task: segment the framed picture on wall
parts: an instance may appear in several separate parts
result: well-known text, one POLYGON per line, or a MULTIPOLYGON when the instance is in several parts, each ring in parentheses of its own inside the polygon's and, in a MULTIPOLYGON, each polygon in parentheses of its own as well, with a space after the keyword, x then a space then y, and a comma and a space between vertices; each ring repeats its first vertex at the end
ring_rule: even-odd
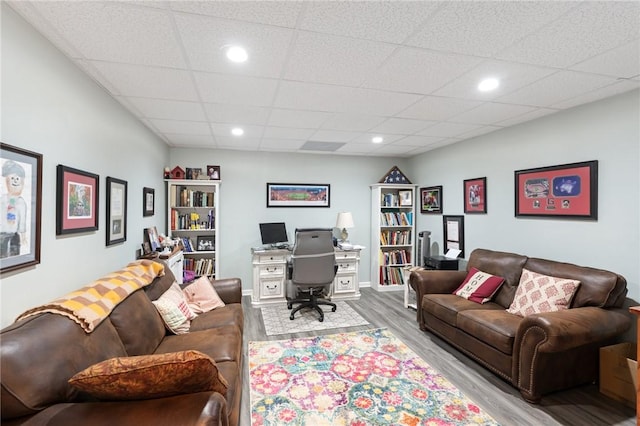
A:
POLYGON ((56 235, 86 232, 98 230, 99 194, 99 175, 61 165, 57 165, 57 181, 56 200, 57 208, 56 235))
POLYGON ((143 187, 143 217, 154 216, 155 196, 155 191, 153 188, 143 187))
POLYGON ((420 201, 421 199, 420 209, 421 213, 432 213, 441 214, 443 210, 442 209, 442 202, 443 186, 432 186, 430 187, 426 187, 420 188, 420 201))
POLYGON ((464 216, 460 215, 445 215, 443 218, 444 253, 446 253, 450 250, 460 250, 460 253, 458 257, 464 258, 464 216))
POLYGON ((299 184, 277 183, 267 183, 267 207, 330 207, 330 184, 299 184))
POLYGON ((464 207, 464 213, 487 213, 487 194, 486 177, 480 177, 482 178, 468 179, 463 181, 464 207))
POLYGON ((0 222, 0 269, 3 273, 35 265, 40 263, 41 223, 42 189, 42 154, 29 151, 6 144, 0 142, 0 165, 3 182, 0 186, 0 198, 3 211, 0 213, 3 218, 0 222))
POLYGON ((107 230, 106 235, 106 245, 108 246, 126 241, 127 223, 127 182, 122 180, 111 177, 107 177, 106 217, 107 230))

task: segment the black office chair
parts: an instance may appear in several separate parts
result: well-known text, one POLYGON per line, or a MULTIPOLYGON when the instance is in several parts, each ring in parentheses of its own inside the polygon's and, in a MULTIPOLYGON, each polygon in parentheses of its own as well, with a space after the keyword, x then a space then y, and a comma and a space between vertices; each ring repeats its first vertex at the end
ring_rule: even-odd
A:
POLYGON ((292 310, 293 304, 301 303, 290 313, 290 319, 293 320, 295 313, 304 308, 313 308, 320 314, 319 321, 324 321, 324 313, 319 305, 327 305, 332 306, 332 312, 336 312, 336 304, 322 298, 324 292, 328 290, 332 284, 338 267, 335 260, 332 229, 325 229, 315 228, 311 229, 296 229, 296 236, 291 258, 291 278, 287 294, 287 308, 292 310))

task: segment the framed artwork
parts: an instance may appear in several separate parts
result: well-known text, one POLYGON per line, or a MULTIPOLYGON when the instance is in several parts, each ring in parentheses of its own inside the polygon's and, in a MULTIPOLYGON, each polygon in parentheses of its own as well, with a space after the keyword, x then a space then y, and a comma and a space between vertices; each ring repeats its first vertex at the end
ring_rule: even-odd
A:
POLYGON ((127 182, 122 180, 111 177, 107 177, 106 200, 106 223, 107 227, 106 238, 106 245, 108 246, 126 241, 127 221, 127 182))
POLYGON ((152 216, 154 215, 155 197, 155 191, 153 188, 143 187, 143 217, 152 216))
POLYGON ((145 255, 147 255, 151 253, 152 251, 149 242, 145 241, 145 242, 141 244, 142 252, 145 255))
POLYGON ((275 183, 267 183, 267 207, 330 207, 330 184, 297 184, 275 183))
POLYGON ((443 186, 432 186, 430 187, 426 187, 420 188, 420 195, 421 205, 420 209, 421 213, 434 213, 441 214, 443 210, 442 209, 442 200, 443 186))
POLYGON ((398 190, 398 195, 399 205, 402 206, 409 206, 409 207, 413 205, 413 191, 409 190, 400 190, 399 192, 398 190))
POLYGON ((56 202, 57 208, 56 235, 94 231, 98 229, 99 185, 99 175, 61 165, 57 165, 57 185, 56 202))
POLYGON ((214 251, 215 249, 215 237, 211 235, 201 235, 197 237, 197 245, 196 250, 199 251, 214 251))
POLYGON ((6 144, 0 142, 0 164, 3 182, 0 186, 0 259, 0 271, 4 273, 35 265, 40 263, 42 190, 42 154, 29 151, 6 144))
POLYGON ((554 166, 514 171, 515 185, 515 217, 550 217, 559 218, 597 220, 598 160, 566 164, 554 166))
POLYGON ((144 229, 146 242, 148 242, 150 247, 150 251, 156 251, 161 247, 160 245, 159 236, 157 230, 158 229, 154 226, 152 227, 144 229))
POLYGON ((464 207, 464 213, 487 213, 487 194, 486 177, 480 177, 482 178, 468 179, 463 181, 464 207))
POLYGON ((191 180, 196 180, 201 179, 202 172, 202 168, 186 168, 186 179, 191 180))
POLYGON ((444 253, 445 253, 449 250, 460 250, 459 257, 464 258, 464 216, 460 215, 444 215, 443 218, 444 253))
POLYGON ((210 180, 219 180, 221 179, 220 172, 220 166, 212 165, 208 165, 207 168, 207 176, 208 176, 210 180))

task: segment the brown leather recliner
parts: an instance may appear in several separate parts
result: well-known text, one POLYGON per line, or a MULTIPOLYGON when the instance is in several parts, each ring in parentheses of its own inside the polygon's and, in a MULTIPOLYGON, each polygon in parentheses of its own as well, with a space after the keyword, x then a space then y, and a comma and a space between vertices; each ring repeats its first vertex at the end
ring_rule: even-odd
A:
POLYGON ((467 264, 467 271, 413 271, 410 276, 410 284, 417 294, 417 320, 421 329, 434 333, 519 389, 524 399, 537 404, 543 395, 575 386, 594 382, 598 375, 599 348, 611 344, 632 325, 629 315, 621 308, 627 292, 626 281, 622 276, 608 271, 519 255, 476 248, 472 253, 467 264), (514 298, 523 268, 542 274, 579 280, 580 285, 572 301, 571 308, 560 312, 543 313, 520 317, 506 311, 514 298), (491 302, 479 304, 452 294, 462 283, 471 267, 505 278, 505 282, 491 302))

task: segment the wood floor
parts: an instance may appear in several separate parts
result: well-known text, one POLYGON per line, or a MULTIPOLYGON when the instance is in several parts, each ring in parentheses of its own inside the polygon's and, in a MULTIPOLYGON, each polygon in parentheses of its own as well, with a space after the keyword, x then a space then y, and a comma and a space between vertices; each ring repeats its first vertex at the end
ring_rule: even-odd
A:
POLYGON ((244 361, 241 426, 250 426, 250 414, 247 343, 251 340, 277 340, 376 328, 388 328, 391 332, 449 380, 468 397, 481 407, 503 426, 578 425, 617 425, 632 426, 636 425, 635 411, 599 393, 597 385, 590 385, 545 396, 540 405, 533 405, 524 401, 516 389, 433 335, 420 331, 415 320, 415 311, 403 307, 402 292, 379 293, 369 288, 363 288, 360 300, 347 302, 371 325, 340 329, 272 336, 266 336, 259 308, 251 308, 250 297, 243 297, 243 303, 245 312, 244 335, 244 361))

